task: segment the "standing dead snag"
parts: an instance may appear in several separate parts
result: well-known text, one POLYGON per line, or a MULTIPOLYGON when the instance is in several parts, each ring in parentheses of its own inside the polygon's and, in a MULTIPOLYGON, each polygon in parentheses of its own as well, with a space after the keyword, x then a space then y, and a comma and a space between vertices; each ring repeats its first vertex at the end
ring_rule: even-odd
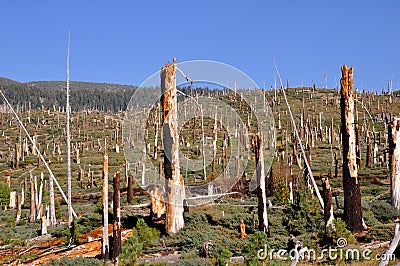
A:
POLYGON ((256 171, 257 184, 259 185, 257 189, 258 201, 258 212, 259 226, 259 230, 265 233, 269 234, 268 221, 267 212, 266 187, 265 172, 264 167, 263 144, 263 136, 261 132, 256 133, 255 145, 256 171))
POLYGON ((400 118, 394 117, 393 121, 388 125, 388 133, 389 155, 389 163, 391 187, 391 200, 392 204, 396 209, 400 210, 400 118))
POLYGON ((114 260, 118 257, 122 250, 121 247, 121 224, 120 217, 121 219, 120 202, 120 173, 121 172, 117 171, 114 176, 113 181, 113 188, 114 192, 113 197, 113 213, 114 217, 113 228, 113 242, 112 257, 114 260))
POLYGON ((341 128, 343 152, 343 164, 342 168, 343 176, 344 202, 344 214, 347 227, 354 233, 361 232, 363 228, 362 217, 361 198, 360 185, 358 181, 358 175, 356 159, 356 141, 355 130, 354 107, 353 73, 353 68, 349 68, 344 64, 341 69, 342 73, 341 84, 341 128))
MULTIPOLYGON (((73 220, 72 213, 72 193, 71 166, 71 147, 70 124, 70 104, 69 100, 70 96, 70 83, 69 76, 70 70, 69 66, 70 54, 70 38, 68 35, 68 42, 67 63, 66 70, 67 74, 66 89, 66 128, 67 150, 67 185, 68 191, 67 189, 68 209, 68 226, 71 227, 72 225, 73 220)), ((40 160, 38 160, 38 166, 39 168, 39 164, 40 160)))
POLYGON ((328 178, 322 178, 322 184, 324 204, 324 210, 325 230, 327 234, 330 230, 334 229, 334 224, 333 222, 334 218, 332 204, 332 191, 329 182, 328 178))
POLYGON ((104 154, 103 165, 103 191, 102 198, 103 216, 102 247, 102 255, 103 259, 108 259, 109 257, 109 252, 108 221, 108 157, 107 153, 104 154))
POLYGON ((180 174, 179 153, 179 135, 178 128, 177 105, 176 72, 176 59, 174 58, 173 64, 168 63, 162 68, 160 73, 161 79, 161 84, 163 107, 163 134, 164 156, 164 172, 166 180, 166 200, 167 204, 166 221, 166 233, 175 233, 184 227, 184 221, 183 214, 184 210, 183 206, 183 202, 185 198, 184 182, 183 178, 180 174))

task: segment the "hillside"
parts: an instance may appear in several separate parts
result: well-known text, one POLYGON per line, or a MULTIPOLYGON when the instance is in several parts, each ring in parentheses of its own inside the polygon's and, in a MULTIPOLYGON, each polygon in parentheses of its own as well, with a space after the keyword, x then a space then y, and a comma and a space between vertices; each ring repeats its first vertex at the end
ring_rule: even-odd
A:
MULTIPOLYGON (((190 207, 185 213, 185 227, 176 234, 166 234, 163 227, 164 219, 151 216, 149 195, 137 185, 133 189, 134 199, 128 202, 129 179, 142 180, 142 159, 127 166, 123 151, 132 149, 123 138, 122 127, 124 112, 74 111, 71 118, 72 146, 73 206, 78 215, 74 231, 67 228, 67 207, 59 192, 56 192, 56 206, 57 226, 48 226, 48 234, 41 236, 41 220, 30 221, 30 172, 40 185, 40 175, 44 172, 43 208, 49 204, 48 177, 47 171, 32 152, 32 147, 21 132, 16 120, 8 114, 0 113, 0 199, 3 210, 0 215, 0 263, 37 265, 49 262, 50 258, 72 257, 62 262, 93 265, 100 264, 101 201, 103 161, 103 153, 108 152, 109 190, 110 202, 114 193, 112 184, 114 173, 121 171, 121 211, 123 232, 132 233, 132 237, 124 237, 120 265, 147 264, 166 265, 172 260, 177 265, 223 265, 237 259, 239 265, 261 265, 269 262, 269 257, 262 261, 257 259, 257 251, 267 245, 268 249, 289 249, 293 238, 319 253, 330 247, 337 247, 338 239, 346 239, 347 248, 360 250, 371 249, 371 258, 386 250, 394 234, 395 223, 399 221, 400 213, 390 205, 390 187, 385 114, 400 114, 400 97, 394 96, 390 103, 388 94, 357 93, 357 123, 359 127, 360 149, 359 179, 362 198, 363 217, 367 228, 360 233, 352 234, 344 223, 344 202, 342 172, 342 149, 340 139, 340 96, 337 90, 310 88, 289 88, 286 94, 303 143, 309 152, 312 172, 322 193, 322 178, 328 178, 334 196, 332 206, 334 213, 336 230, 325 234, 324 218, 317 199, 308 186, 299 144, 295 137, 282 91, 264 91, 275 119, 276 143, 272 165, 267 175, 267 199, 272 203, 268 208, 269 234, 259 232, 257 224, 257 194, 249 189, 249 180, 255 168, 254 144, 252 140, 256 119, 250 118, 251 110, 233 92, 204 90, 205 96, 214 97, 232 107, 249 128, 248 164, 238 183, 230 190, 230 194, 202 206, 190 207), (24 186, 26 193, 20 221, 16 221, 16 208, 9 206, 10 192, 15 191, 19 194, 24 186), (210 240, 214 245, 207 256, 201 249, 210 240), (22 147, 23 154, 16 166, 16 147, 22 147), (92 257, 97 260, 82 259, 78 256, 92 257), (246 231, 242 238, 241 223, 246 231)), ((63 189, 66 190, 66 170, 65 111, 51 108, 19 113, 29 132, 36 135, 42 152, 63 189)), ((151 163, 145 166, 146 176, 153 166, 161 171, 164 149, 161 145, 155 146, 156 138, 161 144, 161 126, 156 127, 159 109, 152 109, 147 121, 133 121, 134 148, 140 145, 137 138, 146 136, 145 154, 151 163), (134 131, 144 124, 147 133, 134 131)), ((224 172, 225 163, 233 152, 233 148, 240 143, 233 138, 229 139, 226 126, 218 126, 216 137, 217 150, 214 166, 207 164, 206 171, 209 181, 203 179, 201 170, 181 171, 187 185, 205 184, 224 172)), ((200 157, 201 128, 200 119, 189 119, 181 130, 183 159, 200 157)), ((325 258, 308 260, 303 263, 375 265, 376 261, 365 259, 325 258)), ((26 91, 24 97, 32 100, 38 92, 49 93, 62 92, 56 88, 39 87, 40 82, 33 86, 22 83, 8 85, 10 89, 14 86, 26 91)), ((214 128, 214 117, 204 118, 206 146, 211 148, 214 128)), ((83 83, 80 91, 85 98, 87 90, 97 94, 101 89, 83 89, 87 84, 83 83)), ((273 263, 284 266, 288 263, 273 256, 273 263)), ((226 111, 220 108, 216 113, 222 116, 226 111)), ((218 192, 220 188, 215 186, 210 193, 218 192)), ((113 215, 110 209, 109 220, 111 226, 113 215)))
MULTIPOLYGON (((0 85, 6 96, 15 106, 18 106, 19 110, 38 109, 42 108, 47 109, 55 107, 57 109, 65 105, 66 97, 65 90, 66 86, 65 81, 41 81, 22 83, 4 78, 0 78, 0 85)), ((130 98, 133 94, 136 88, 135 86, 111 84, 73 81, 70 83, 71 93, 71 98, 74 99, 71 103, 72 110, 77 111, 88 109, 116 112, 120 110, 125 110, 130 98)), ((4 101, 0 99, 0 105, 4 101)))

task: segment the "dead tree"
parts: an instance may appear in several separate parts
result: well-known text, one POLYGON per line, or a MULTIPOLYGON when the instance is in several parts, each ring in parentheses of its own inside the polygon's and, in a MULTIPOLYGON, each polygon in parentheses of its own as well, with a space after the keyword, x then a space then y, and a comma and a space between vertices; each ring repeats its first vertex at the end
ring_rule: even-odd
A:
POLYGON ((266 186, 266 179, 264 166, 263 143, 263 136, 261 132, 258 132, 256 135, 255 145, 256 145, 255 149, 256 165, 256 172, 257 184, 259 185, 257 189, 258 203, 258 210, 259 230, 262 231, 268 235, 269 234, 268 221, 267 213, 266 186))
POLYGON ((55 207, 55 202, 54 187, 53 180, 54 179, 50 178, 49 183, 49 188, 50 206, 50 223, 53 227, 54 226, 57 224, 56 218, 55 207))
POLYGON ((388 125, 388 134, 389 156, 389 167, 390 171, 391 191, 391 203, 396 209, 400 209, 400 118, 394 117, 393 121, 388 125))
POLYGON ((166 182, 166 198, 167 202, 166 223, 166 233, 175 233, 184 227, 184 219, 183 214, 184 210, 183 206, 183 202, 185 198, 184 182, 183 178, 180 174, 179 159, 179 139, 177 109, 176 69, 176 60, 174 57, 173 64, 167 63, 162 69, 160 74, 161 78, 161 84, 163 107, 163 134, 164 156, 164 171, 166 182))
POLYGON ((36 217, 35 216, 35 189, 34 182, 32 174, 30 174, 30 220, 28 221, 33 222, 34 222, 36 217))
POLYGON ((121 247, 121 224, 120 217, 121 219, 120 200, 120 173, 121 172, 117 171, 114 176, 113 181, 113 192, 114 190, 113 199, 113 214, 114 218, 113 225, 113 242, 112 257, 114 260, 117 259, 122 250, 121 247))
POLYGON ((108 234, 109 236, 108 229, 108 157, 107 153, 104 154, 103 163, 103 187, 102 202, 103 212, 102 216, 103 220, 102 241, 102 258, 105 259, 109 259, 109 239, 108 234))
POLYGON ((16 219, 16 223, 18 223, 20 221, 21 217, 21 208, 22 196, 23 195, 19 194, 17 196, 17 206, 16 219))
POLYGON ((129 176, 129 171, 128 162, 126 161, 125 163, 126 167, 125 167, 127 182, 128 183, 127 188, 127 202, 130 203, 133 201, 134 194, 133 191, 133 187, 134 183, 133 178, 130 174, 129 176))
POLYGON ((354 110, 353 70, 352 66, 350 69, 344 64, 341 69, 342 73, 341 84, 341 128, 343 152, 343 163, 342 167, 344 196, 344 214, 347 227, 354 233, 361 232, 363 228, 362 217, 361 198, 360 185, 358 181, 358 173, 356 159, 356 146, 354 110))
POLYGON ((71 146, 70 139, 71 141, 70 130, 70 105, 69 101, 70 93, 69 89, 70 85, 69 75, 70 71, 69 67, 70 49, 70 39, 68 35, 68 42, 67 63, 66 70, 67 74, 67 78, 66 99, 66 128, 67 150, 67 197, 68 203, 67 201, 68 207, 68 226, 71 227, 72 225, 73 220, 72 211, 72 190, 71 186, 72 182, 71 177, 71 146))
POLYGON ((366 167, 371 168, 372 164, 372 147, 369 135, 368 134, 367 132, 367 144, 366 161, 366 167))
POLYGON ((334 225, 333 220, 334 220, 332 204, 332 191, 329 182, 328 178, 322 178, 322 185, 323 193, 322 191, 324 202, 324 210, 325 230, 327 234, 330 230, 334 229, 334 225))
POLYGON ((378 265, 379 266, 384 266, 388 265, 388 264, 392 257, 393 258, 395 257, 393 253, 394 253, 399 243, 400 239, 400 233, 399 229, 400 227, 398 223, 396 223, 395 228, 394 236, 390 243, 389 247, 388 248, 384 254, 381 255, 382 259, 378 265))

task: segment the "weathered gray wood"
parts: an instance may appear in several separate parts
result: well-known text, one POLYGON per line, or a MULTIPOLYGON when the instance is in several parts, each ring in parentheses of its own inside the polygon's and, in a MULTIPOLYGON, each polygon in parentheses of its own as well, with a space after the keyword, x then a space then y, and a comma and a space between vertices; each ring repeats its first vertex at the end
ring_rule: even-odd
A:
POLYGON ((389 163, 391 187, 391 200, 392 204, 396 209, 400 210, 400 118, 394 117, 393 121, 388 125, 388 132, 389 154, 389 163))
POLYGON ((256 175, 258 186, 257 190, 258 200, 258 216, 259 222, 258 229, 269 235, 268 221, 267 210, 266 187, 265 173, 264 162, 263 134, 259 131, 256 135, 255 143, 256 145, 255 149, 256 165, 256 175))
POLYGON ((183 201, 185 198, 184 182, 183 178, 180 174, 179 159, 179 136, 178 127, 177 104, 176 73, 176 59, 174 58, 173 64, 167 63, 162 69, 160 74, 161 78, 161 89, 163 96, 163 133, 164 157, 164 171, 167 182, 167 194, 166 198, 167 202, 166 223, 166 233, 175 233, 184 227, 184 221, 183 214, 184 210, 183 205, 183 201))
POLYGON ((103 259, 109 259, 109 239, 108 234, 109 236, 108 227, 108 155, 109 154, 105 153, 103 159, 103 192, 102 197, 103 217, 102 244, 102 255, 103 259))
POLYGON ((388 249, 387 250, 381 257, 383 258, 378 265, 379 266, 384 266, 388 265, 389 261, 398 245, 400 240, 400 236, 399 227, 400 227, 398 223, 396 223, 395 229, 395 233, 393 238, 388 249))

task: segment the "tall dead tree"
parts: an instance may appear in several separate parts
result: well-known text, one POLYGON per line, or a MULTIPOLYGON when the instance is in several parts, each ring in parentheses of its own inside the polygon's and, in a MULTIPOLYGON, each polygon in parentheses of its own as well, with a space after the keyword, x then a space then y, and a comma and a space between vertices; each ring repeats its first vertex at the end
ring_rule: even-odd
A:
POLYGON ((51 177, 49 180, 49 188, 50 206, 50 224, 53 226, 55 226, 57 222, 56 219, 55 206, 55 202, 54 187, 53 180, 51 177))
POLYGON ((176 60, 174 57, 173 64, 168 63, 164 65, 160 72, 163 107, 163 134, 164 156, 164 172, 166 180, 166 199, 167 203, 166 224, 166 233, 175 233, 184 227, 184 219, 183 214, 184 210, 183 206, 183 202, 185 198, 184 181, 180 173, 179 160, 179 135, 178 128, 177 105, 176 72, 176 60))
POLYGON ((263 136, 261 132, 256 133, 255 146, 256 170, 257 185, 259 185, 257 189, 258 203, 258 217, 259 223, 258 227, 260 231, 262 231, 267 234, 269 234, 268 222, 267 211, 266 188, 266 175, 264 166, 263 141, 263 136))
POLYGON ((35 195, 35 189, 33 177, 31 172, 30 174, 30 217, 29 221, 32 222, 34 222, 36 217, 35 214, 35 195))
POLYGON ((389 155, 389 163, 391 187, 391 200, 392 204, 396 209, 400 210, 400 118, 394 117, 393 121, 388 125, 388 133, 389 155))
POLYGON ((354 233, 361 232, 363 228, 362 215, 361 198, 360 185, 358 181, 358 173, 356 159, 356 142, 355 129, 354 106, 353 74, 353 67, 349 68, 344 64, 341 69, 342 74, 341 83, 341 128, 343 152, 343 163, 342 168, 344 196, 344 214, 347 227, 354 233))
POLYGON ((102 258, 105 259, 109 259, 109 239, 108 234, 109 236, 108 227, 108 156, 106 152, 105 152, 103 160, 103 187, 102 202, 103 212, 102 216, 103 220, 102 241, 102 258))
POLYGON ((323 192, 322 192, 325 205, 324 206, 324 210, 325 230, 327 234, 330 230, 334 229, 334 222, 333 224, 334 218, 332 204, 332 191, 329 182, 328 178, 322 178, 322 186, 323 192))
POLYGON ((134 195, 133 187, 134 183, 133 178, 130 174, 129 176, 129 170, 128 163, 126 160, 125 163, 126 167, 125 167, 127 182, 127 202, 130 203, 133 201, 134 195))
POLYGON ((113 181, 113 192, 114 190, 113 199, 113 214, 114 218, 113 227, 113 240, 112 257, 114 260, 117 259, 122 250, 121 247, 121 224, 120 217, 121 219, 120 200, 120 173, 121 172, 117 171, 114 176, 113 181))
POLYGON ((67 184, 68 212, 68 226, 71 227, 73 221, 72 210, 72 190, 71 186, 72 182, 71 177, 71 147, 70 138, 71 140, 70 133, 70 105, 69 101, 70 93, 69 89, 70 85, 69 75, 70 73, 69 63, 70 57, 70 36, 68 36, 68 42, 67 63, 67 67, 66 69, 67 75, 66 107, 66 127, 67 149, 67 184))

